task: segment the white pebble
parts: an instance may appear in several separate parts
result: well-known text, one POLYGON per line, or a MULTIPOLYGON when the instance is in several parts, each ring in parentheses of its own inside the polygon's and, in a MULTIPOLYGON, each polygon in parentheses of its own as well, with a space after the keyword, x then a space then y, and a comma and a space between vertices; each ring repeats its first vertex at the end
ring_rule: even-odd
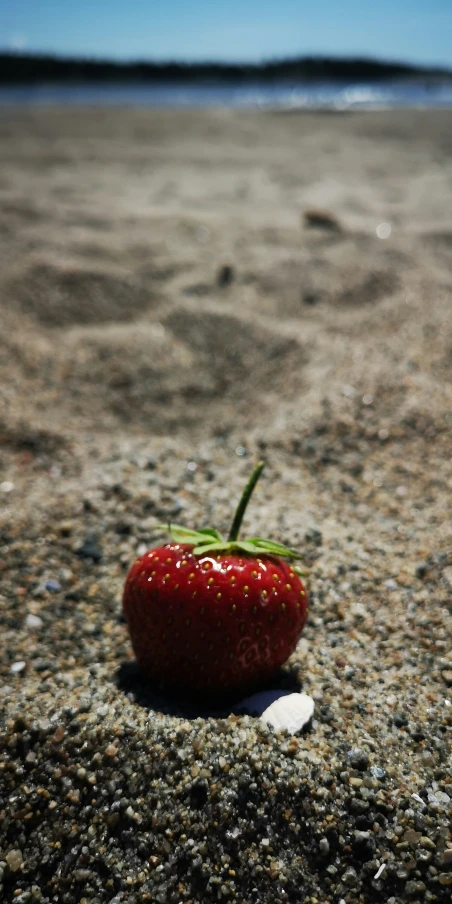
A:
POLYGON ((304 726, 310 722, 314 713, 315 705, 313 698, 306 694, 302 693, 295 693, 282 696, 271 704, 262 714, 261 721, 271 726, 277 731, 282 730, 286 730, 293 734, 299 732, 304 726))
POLYGON ((0 491, 4 493, 11 493, 15 488, 15 486, 13 482, 9 481, 5 481, 0 484, 0 491))
POLYGON ((26 616, 24 624, 26 628, 33 630, 41 628, 43 626, 43 622, 41 618, 31 613, 26 616))
POLYGON ((25 669, 26 665, 26 661, 17 661, 12 664, 10 668, 10 672, 13 674, 17 674, 21 672, 25 669))
POLYGON ((386 222, 381 222, 376 228, 376 234, 379 239, 387 239, 391 235, 392 229, 391 225, 386 222))
POLYGON ((242 700, 238 705, 234 707, 235 712, 242 712, 259 717, 261 722, 272 727, 276 730, 286 730, 293 734, 297 733, 311 720, 315 705, 313 698, 303 693, 293 693, 274 689, 260 692, 242 700))

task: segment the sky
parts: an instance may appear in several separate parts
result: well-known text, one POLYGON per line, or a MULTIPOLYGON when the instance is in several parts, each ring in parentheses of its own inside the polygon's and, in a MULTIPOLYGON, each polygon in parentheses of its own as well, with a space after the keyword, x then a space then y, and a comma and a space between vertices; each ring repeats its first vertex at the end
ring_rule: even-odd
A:
POLYGON ((127 0, 25 0, 6 3, 1 16, 0 48, 9 50, 50 52, 62 55, 123 59, 255 61, 294 56, 315 55, 343 56, 358 55, 430 65, 452 66, 452 0, 291 0, 127 0))

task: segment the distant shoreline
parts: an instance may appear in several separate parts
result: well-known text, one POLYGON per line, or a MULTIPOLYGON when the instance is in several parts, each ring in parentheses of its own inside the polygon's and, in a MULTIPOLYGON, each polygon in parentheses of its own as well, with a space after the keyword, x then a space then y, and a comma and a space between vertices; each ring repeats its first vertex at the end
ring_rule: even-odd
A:
POLYGON ((267 83, 277 80, 294 80, 316 82, 324 81, 361 80, 384 81, 398 79, 406 81, 424 81, 433 82, 452 81, 452 70, 440 67, 423 67, 397 62, 387 62, 365 58, 306 57, 253 64, 199 63, 138 61, 134 62, 59 57, 52 55, 2 52, 0 56, 0 85, 28 85, 48 83, 112 83, 134 81, 154 83, 173 81, 189 83, 200 83, 209 81, 245 83, 258 80, 267 83))

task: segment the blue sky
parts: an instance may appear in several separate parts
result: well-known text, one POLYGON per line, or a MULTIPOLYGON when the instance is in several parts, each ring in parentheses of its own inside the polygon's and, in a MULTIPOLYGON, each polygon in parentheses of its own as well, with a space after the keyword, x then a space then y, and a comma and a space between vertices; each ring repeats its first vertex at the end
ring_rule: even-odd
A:
POLYGON ((53 0, 11 0, 2 8, 0 46, 4 48, 123 59, 254 60, 310 54, 375 56, 386 59, 398 59, 428 64, 452 65, 452 0, 310 0, 147 0, 53 0))

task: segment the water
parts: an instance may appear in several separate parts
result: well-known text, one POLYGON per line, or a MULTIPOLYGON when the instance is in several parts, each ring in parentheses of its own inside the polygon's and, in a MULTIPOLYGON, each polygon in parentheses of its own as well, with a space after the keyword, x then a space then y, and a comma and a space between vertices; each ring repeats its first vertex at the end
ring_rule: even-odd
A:
POLYGON ((0 87, 0 104, 125 106, 130 107, 171 107, 175 108, 208 107, 308 109, 330 109, 335 110, 428 107, 452 107, 452 82, 427 81, 350 83, 340 82, 305 83, 290 81, 268 83, 250 82, 243 84, 222 82, 184 83, 112 83, 104 84, 80 83, 9 87, 0 87))

